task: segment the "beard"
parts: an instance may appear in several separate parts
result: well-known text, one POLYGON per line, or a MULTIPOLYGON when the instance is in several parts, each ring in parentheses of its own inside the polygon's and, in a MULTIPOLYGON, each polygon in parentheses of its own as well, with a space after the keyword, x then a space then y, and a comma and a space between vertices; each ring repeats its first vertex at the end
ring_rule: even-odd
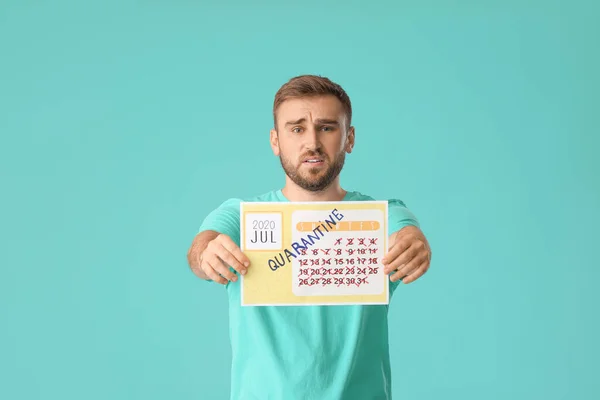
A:
POLYGON ((322 168, 306 168, 301 172, 302 162, 296 167, 289 159, 280 154, 280 162, 287 176, 296 184, 305 190, 313 192, 321 191, 328 187, 331 183, 340 173, 345 163, 345 152, 342 151, 335 156, 335 158, 332 163, 329 163, 328 157, 321 152, 312 153, 304 155, 301 158, 308 156, 317 156, 325 161, 327 167, 324 172, 322 168))

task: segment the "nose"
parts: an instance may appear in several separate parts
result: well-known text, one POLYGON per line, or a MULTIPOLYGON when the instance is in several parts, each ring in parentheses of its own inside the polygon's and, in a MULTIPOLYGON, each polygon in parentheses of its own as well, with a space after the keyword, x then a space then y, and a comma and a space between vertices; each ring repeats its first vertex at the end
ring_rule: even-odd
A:
POLYGON ((304 138, 304 146, 306 150, 315 152, 321 149, 321 144, 319 138, 318 133, 314 127, 309 127, 305 133, 304 138))

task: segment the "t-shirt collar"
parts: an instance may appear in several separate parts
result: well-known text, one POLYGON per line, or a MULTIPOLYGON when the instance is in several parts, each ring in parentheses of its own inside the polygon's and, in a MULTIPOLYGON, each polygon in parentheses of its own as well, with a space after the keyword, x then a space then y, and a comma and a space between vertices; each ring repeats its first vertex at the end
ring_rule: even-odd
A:
MULTIPOLYGON (((282 202, 291 202, 283 195, 282 190, 283 189, 278 189, 275 193, 277 199, 282 202)), ((342 201, 347 201, 353 196, 352 192, 348 191, 347 191, 342 201)))

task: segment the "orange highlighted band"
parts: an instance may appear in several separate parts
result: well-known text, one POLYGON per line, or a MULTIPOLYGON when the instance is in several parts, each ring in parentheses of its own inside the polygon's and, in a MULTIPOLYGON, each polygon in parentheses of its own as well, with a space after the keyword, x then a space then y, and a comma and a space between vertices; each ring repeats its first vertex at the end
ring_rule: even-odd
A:
POLYGON ((320 227, 321 232, 332 231, 371 231, 380 229, 380 223, 377 221, 337 221, 335 225, 325 222, 299 222, 297 225, 297 230, 303 232, 313 231, 318 227, 320 227))

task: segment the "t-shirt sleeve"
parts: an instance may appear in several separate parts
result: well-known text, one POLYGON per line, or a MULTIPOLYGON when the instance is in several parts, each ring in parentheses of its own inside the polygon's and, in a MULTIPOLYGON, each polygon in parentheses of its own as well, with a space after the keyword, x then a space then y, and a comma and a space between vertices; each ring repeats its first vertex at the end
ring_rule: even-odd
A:
MULTIPOLYGON (((390 199, 388 202, 388 234, 390 235, 407 226, 415 226, 420 228, 419 222, 415 215, 408 209, 404 202, 398 199, 390 199)), ((400 280, 393 282, 389 281, 390 297, 391 297, 401 282, 400 280)), ((389 276, 393 275, 394 271, 389 276)))
POLYGON ((388 202, 388 234, 390 235, 399 230, 405 227, 410 225, 420 227, 417 217, 407 208, 404 202, 398 199, 389 199, 388 202))
POLYGON ((207 215, 200 226, 199 231, 212 230, 227 235, 239 246, 240 242, 240 199, 228 199, 207 215))

